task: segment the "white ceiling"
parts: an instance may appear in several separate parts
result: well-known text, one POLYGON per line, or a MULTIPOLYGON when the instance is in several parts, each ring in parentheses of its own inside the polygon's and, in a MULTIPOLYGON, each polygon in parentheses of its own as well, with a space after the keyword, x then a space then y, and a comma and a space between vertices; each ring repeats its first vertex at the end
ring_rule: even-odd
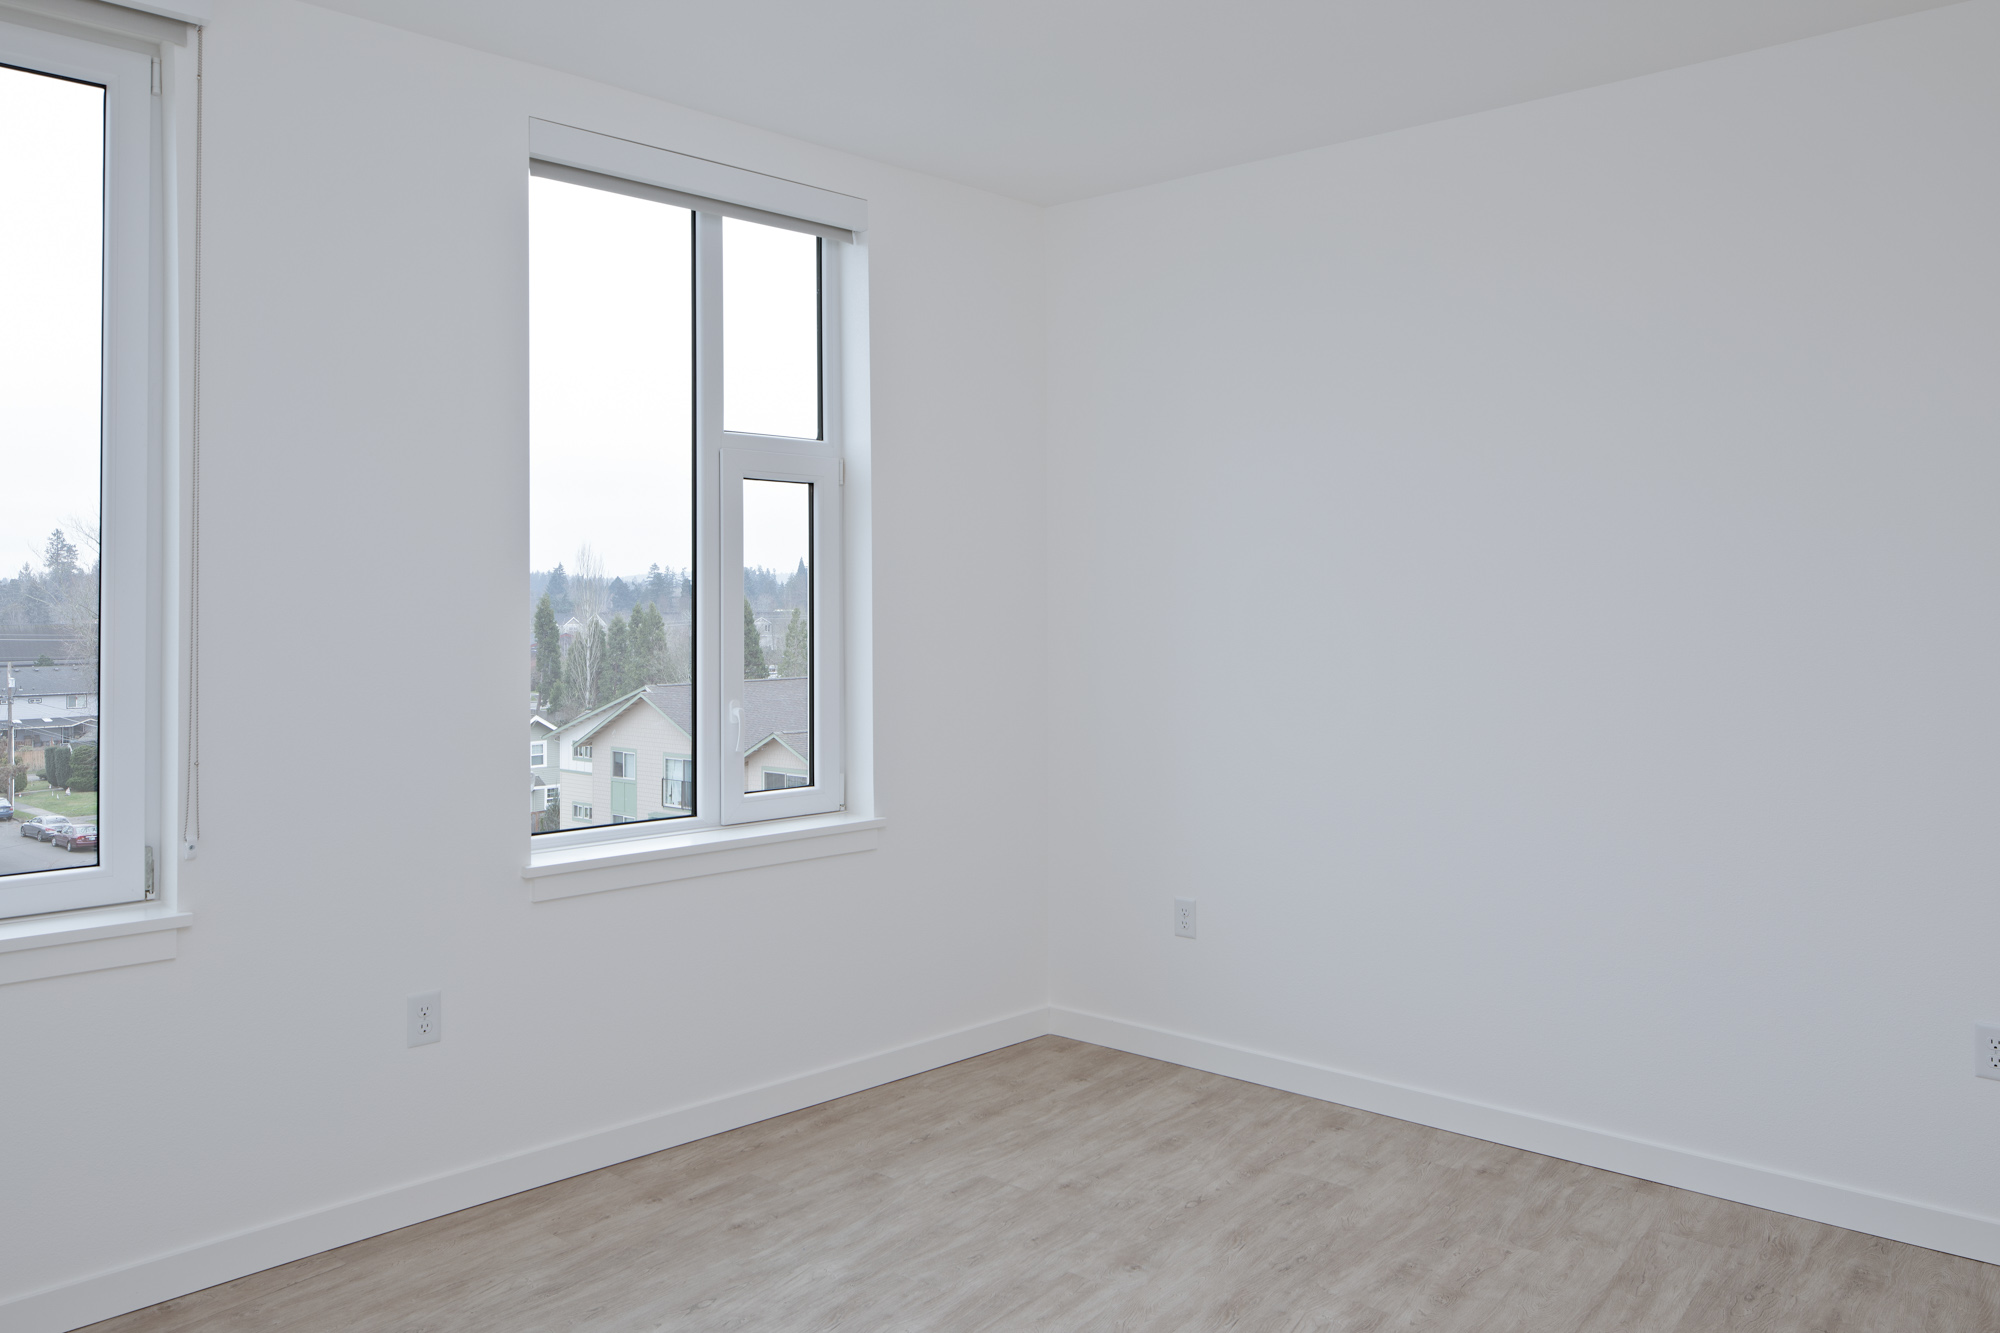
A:
POLYGON ((1947 0, 1167 0, 394 0, 320 0, 329 7, 580 75, 760 127, 1043 204, 1066 201, 1614 81, 1929 8, 1947 0))

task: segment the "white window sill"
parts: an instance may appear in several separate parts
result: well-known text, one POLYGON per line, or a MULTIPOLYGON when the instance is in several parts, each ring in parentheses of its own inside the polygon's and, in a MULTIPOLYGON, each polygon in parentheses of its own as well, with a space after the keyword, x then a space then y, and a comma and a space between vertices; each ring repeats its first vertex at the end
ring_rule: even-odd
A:
POLYGON ((169 959, 177 956, 178 932, 192 922, 192 913, 152 904, 87 910, 0 921, 0 985, 169 959))
POLYGON ((791 862, 873 850, 887 820, 842 813, 620 840, 534 852, 522 872, 535 902, 648 885, 791 862))

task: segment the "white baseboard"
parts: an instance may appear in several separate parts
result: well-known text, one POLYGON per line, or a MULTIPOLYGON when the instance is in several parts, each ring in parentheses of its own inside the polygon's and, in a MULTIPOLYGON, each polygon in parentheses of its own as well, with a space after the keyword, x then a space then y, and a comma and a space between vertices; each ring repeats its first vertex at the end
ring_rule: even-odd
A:
POLYGON ((1052 1033, 1742 1203, 1991 1263, 2000 1263, 2000 1219, 1963 1213, 1425 1091, 1279 1056, 1076 1010, 1037 1008, 854 1061, 603 1130, 193 1245, 164 1255, 0 1302, 0 1328, 9 1333, 58 1333, 455 1211, 883 1084, 1048 1033, 1052 1033))
POLYGON ((1063 1036, 1368 1111, 1761 1208, 1990 1263, 2000 1263, 2000 1219, 1964 1213, 1426 1091, 1248 1049, 1076 1010, 1051 1008, 1050 1031, 1063 1036))
POLYGON ((627 1123, 193 1245, 154 1258, 0 1302, 0 1328, 9 1333, 63 1333, 120 1314, 412 1224, 893 1081, 1046 1034, 1047 1009, 1038 1008, 833 1067, 627 1123))

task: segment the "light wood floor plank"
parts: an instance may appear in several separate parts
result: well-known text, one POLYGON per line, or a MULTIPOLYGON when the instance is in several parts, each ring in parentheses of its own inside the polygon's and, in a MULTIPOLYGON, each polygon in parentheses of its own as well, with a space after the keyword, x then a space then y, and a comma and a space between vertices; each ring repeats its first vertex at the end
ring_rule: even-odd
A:
POLYGON ((1015 1330, 1279 1330, 1315 1333, 1996 1333, 2000 1328, 2000 1269, 1060 1038, 1049 1037, 356 1244, 96 1325, 93 1333, 626 1333, 857 1329, 877 1333, 1011 1333, 1015 1330))

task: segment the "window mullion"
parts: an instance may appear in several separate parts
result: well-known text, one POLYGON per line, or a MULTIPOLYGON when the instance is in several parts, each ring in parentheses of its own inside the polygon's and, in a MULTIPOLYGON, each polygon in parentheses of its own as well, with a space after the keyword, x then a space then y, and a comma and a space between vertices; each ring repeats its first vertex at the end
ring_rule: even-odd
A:
MULTIPOLYGON (((723 395, 723 299, 721 215, 700 211, 695 214, 695 302, 696 522, 695 527, 696 645, 695 700, 692 714, 695 728, 695 782, 698 817, 701 823, 722 822, 726 735, 722 723, 730 644, 727 610, 723 509, 721 501, 721 430, 723 395)), ((740 647, 736 643, 736 675, 741 676, 740 647)))

